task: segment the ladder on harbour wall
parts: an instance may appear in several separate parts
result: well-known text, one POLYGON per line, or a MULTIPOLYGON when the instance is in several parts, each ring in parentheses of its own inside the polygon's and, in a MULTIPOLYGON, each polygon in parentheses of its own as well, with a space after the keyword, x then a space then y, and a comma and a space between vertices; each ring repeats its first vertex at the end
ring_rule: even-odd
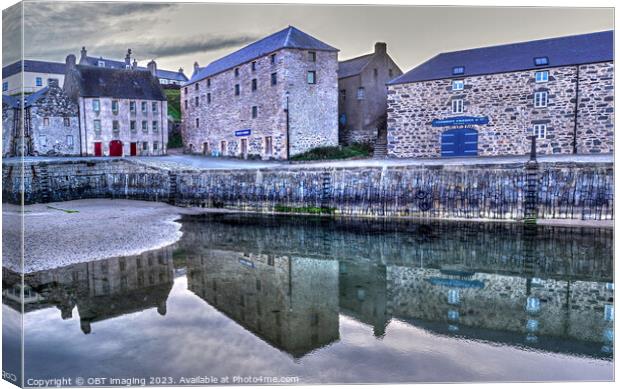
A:
POLYGON ((177 173, 173 172, 170 172, 168 178, 169 176, 169 186, 168 199, 168 203, 172 205, 176 205, 178 191, 177 180, 177 173))
POLYGON ((326 169, 322 174, 322 182, 321 201, 320 205, 322 210, 328 210, 331 202, 331 190, 332 186, 331 179, 331 174, 326 169))
POLYGON ((38 190, 40 194, 40 199, 42 203, 47 203, 52 201, 49 173, 47 164, 41 164, 37 166, 39 167, 32 166, 33 179, 35 179, 38 184, 38 190))
POLYGON ((530 158, 528 162, 526 162, 525 169, 524 217, 524 224, 536 224, 538 213, 538 197, 539 173, 538 164, 536 160, 536 138, 532 135, 532 140, 530 158))

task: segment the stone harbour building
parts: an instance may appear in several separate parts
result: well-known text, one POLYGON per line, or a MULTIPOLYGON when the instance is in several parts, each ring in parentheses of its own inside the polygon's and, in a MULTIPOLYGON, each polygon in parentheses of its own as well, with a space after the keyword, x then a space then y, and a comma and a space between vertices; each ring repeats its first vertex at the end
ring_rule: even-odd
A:
POLYGON ((338 142, 338 63, 337 56, 338 50, 290 26, 194 71, 192 78, 182 87, 181 104, 183 123, 182 128, 183 142, 188 152, 221 156, 252 157, 284 159, 320 146, 336 146, 338 142))
POLYGON ((149 70, 131 69, 115 69, 80 65, 76 65, 74 55, 68 55, 67 60, 67 71, 64 88, 68 96, 79 105, 81 127, 80 132, 81 155, 97 156, 165 155, 168 136, 167 103, 166 98, 154 72, 155 68, 154 63, 149 64, 149 70))
POLYGON ((537 152, 541 154, 569 154, 612 153, 614 134, 614 96, 613 31, 600 32, 465 50, 440 54, 388 83, 388 157, 409 158, 426 157, 523 155, 529 152, 532 134, 537 140, 537 152))
POLYGON ((394 78, 403 74, 398 66, 387 53, 387 44, 377 41, 373 53, 368 54, 347 60, 339 62, 338 76, 339 94, 339 135, 341 144, 362 143, 374 144, 379 136, 383 142, 386 137, 387 83, 394 78))

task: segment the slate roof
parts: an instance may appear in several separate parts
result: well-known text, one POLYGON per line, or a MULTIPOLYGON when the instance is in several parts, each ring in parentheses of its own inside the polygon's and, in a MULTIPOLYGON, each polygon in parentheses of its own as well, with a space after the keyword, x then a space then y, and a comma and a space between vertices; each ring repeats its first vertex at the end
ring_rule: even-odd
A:
POLYGON ((19 104, 20 100, 16 97, 2 94, 2 101, 3 105, 7 104, 6 105, 12 108, 19 108, 19 104))
POLYGON ((388 84, 398 84, 442 79, 455 77, 452 73, 453 67, 463 66, 465 70, 463 76, 470 76, 529 70, 539 68, 565 66, 608 61, 613 61, 613 31, 607 31, 516 43, 457 51, 439 54, 415 68, 389 82, 388 84), (534 57, 548 57, 550 63, 545 66, 534 66, 534 57))
MULTIPOLYGON (((123 61, 114 60, 106 58, 86 56, 85 59, 85 64, 88 65, 98 67, 98 61, 101 60, 105 62, 105 68, 121 69, 125 69, 127 64, 123 61)), ((189 79, 181 72, 161 69, 156 69, 157 77, 167 79, 175 80, 180 82, 184 82, 189 79)), ((144 70, 149 70, 145 67, 137 67, 137 69, 144 70)), ((80 64, 84 65, 83 63, 80 64)))
POLYGON ((360 74, 363 68, 368 64, 374 53, 363 55, 358 57, 343 61, 339 62, 338 71, 338 78, 344 78, 349 77, 360 74))
MULTIPOLYGON (((33 60, 24 60, 24 65, 23 67, 25 72, 49 73, 54 74, 65 74, 65 63, 61 63, 45 61, 33 60)), ((2 79, 18 73, 21 72, 22 68, 21 61, 16 61, 16 62, 6 66, 2 70, 2 79)))
POLYGON ((257 58, 261 57, 278 50, 288 48, 324 51, 338 51, 338 49, 328 45, 292 26, 290 26, 284 29, 248 45, 234 52, 211 63, 194 74, 188 83, 192 83, 222 72, 257 58))
POLYGON ((115 69, 82 65, 77 65, 71 77, 76 81, 80 97, 111 97, 131 99, 166 100, 166 98, 157 79, 151 75, 149 71, 133 69, 115 69))
POLYGON ((26 96, 25 99, 25 105, 26 107, 30 106, 35 102, 45 95, 46 95, 49 89, 49 87, 47 86, 33 93, 26 96))

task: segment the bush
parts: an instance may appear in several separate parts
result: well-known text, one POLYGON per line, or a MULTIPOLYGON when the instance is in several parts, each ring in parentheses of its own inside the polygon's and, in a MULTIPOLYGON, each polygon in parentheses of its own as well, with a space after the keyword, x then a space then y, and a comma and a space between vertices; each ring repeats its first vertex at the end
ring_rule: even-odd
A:
POLYGON ((312 149, 302 154, 299 154, 291 157, 291 160, 296 161, 325 160, 334 160, 354 158, 367 158, 372 155, 373 149, 371 145, 359 143, 356 143, 349 146, 342 146, 320 147, 312 149))

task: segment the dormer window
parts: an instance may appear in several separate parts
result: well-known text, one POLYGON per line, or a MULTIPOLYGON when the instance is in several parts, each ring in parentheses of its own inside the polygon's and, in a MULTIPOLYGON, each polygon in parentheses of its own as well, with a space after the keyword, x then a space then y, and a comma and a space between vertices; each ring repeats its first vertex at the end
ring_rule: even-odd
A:
POLYGON ((544 56, 546 57, 536 57, 534 58, 534 62, 535 66, 545 66, 549 64, 549 60, 548 57, 544 56))
POLYGON ((452 68, 452 74, 455 75, 460 75, 464 74, 464 67, 462 66, 457 66, 452 68))
POLYGON ((105 67, 105 61, 99 60, 97 64, 98 67, 105 67))

